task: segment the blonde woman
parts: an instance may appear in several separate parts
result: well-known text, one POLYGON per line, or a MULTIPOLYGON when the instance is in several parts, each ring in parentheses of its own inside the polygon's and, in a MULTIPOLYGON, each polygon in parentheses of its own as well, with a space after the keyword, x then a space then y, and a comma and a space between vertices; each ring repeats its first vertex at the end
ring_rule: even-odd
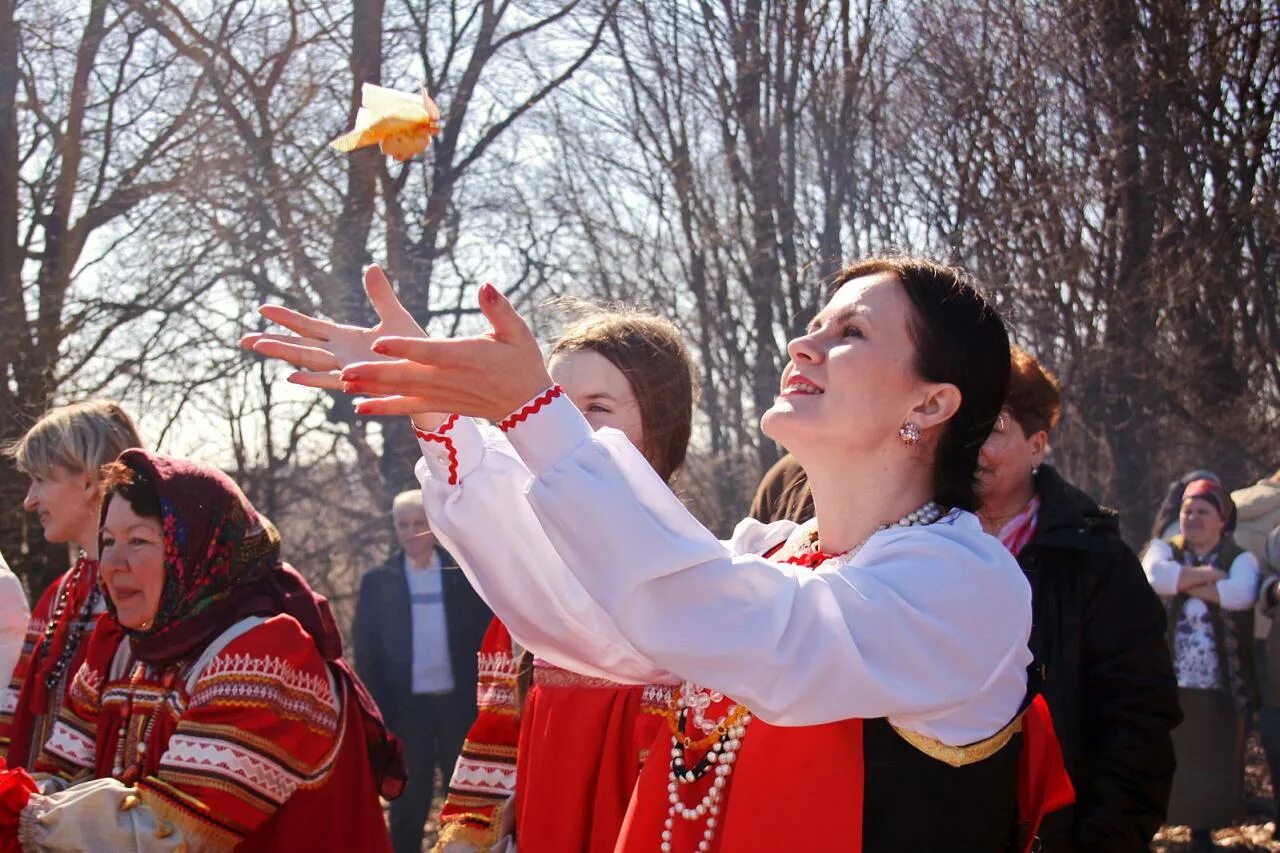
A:
POLYGON ((7 749, 7 766, 34 769, 64 701, 66 690, 84 658, 85 641, 104 607, 98 580, 98 531, 101 503, 98 470, 126 449, 143 444, 131 418, 117 403, 106 401, 84 401, 50 410, 4 452, 31 481, 22 507, 37 515, 48 542, 65 543, 79 550, 74 565, 47 588, 35 606, 8 688, 0 696, 0 748, 7 749))

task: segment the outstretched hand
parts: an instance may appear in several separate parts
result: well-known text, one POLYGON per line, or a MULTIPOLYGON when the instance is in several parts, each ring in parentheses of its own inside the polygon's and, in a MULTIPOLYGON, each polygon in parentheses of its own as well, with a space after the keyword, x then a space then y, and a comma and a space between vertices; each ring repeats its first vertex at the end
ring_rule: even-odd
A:
POLYGON ((479 291, 479 307, 493 329, 483 335, 447 340, 431 339, 422 334, 385 333, 374 341, 372 348, 377 355, 399 360, 358 363, 341 370, 342 390, 377 397, 358 403, 356 412, 371 415, 402 414, 426 411, 447 412, 495 420, 501 419, 552 384, 537 343, 529 327, 493 284, 485 284, 479 291))
POLYGON ((372 265, 364 272, 364 286, 380 322, 371 328, 341 324, 311 316, 277 305, 263 305, 258 311, 263 317, 293 332, 296 336, 260 333, 245 335, 240 341, 241 346, 268 357, 285 361, 300 369, 287 378, 295 384, 331 390, 343 390, 339 370, 351 364, 384 358, 371 349, 373 342, 382 335, 426 336, 423 329, 399 301, 386 276, 378 265, 372 265))

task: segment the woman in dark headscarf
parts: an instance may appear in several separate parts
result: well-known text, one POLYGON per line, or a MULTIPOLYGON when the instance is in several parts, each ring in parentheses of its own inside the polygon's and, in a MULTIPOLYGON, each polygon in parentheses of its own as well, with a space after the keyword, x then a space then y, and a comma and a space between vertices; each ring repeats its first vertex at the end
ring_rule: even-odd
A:
POLYGON ((101 620, 46 748, 72 772, 87 771, 95 778, 47 796, 35 794, 22 812, 20 837, 25 849, 390 850, 378 795, 396 796, 403 782, 398 742, 387 732, 372 700, 341 658, 341 640, 327 605, 279 555, 279 535, 225 474, 200 464, 130 449, 105 470, 101 573, 111 616, 101 620))

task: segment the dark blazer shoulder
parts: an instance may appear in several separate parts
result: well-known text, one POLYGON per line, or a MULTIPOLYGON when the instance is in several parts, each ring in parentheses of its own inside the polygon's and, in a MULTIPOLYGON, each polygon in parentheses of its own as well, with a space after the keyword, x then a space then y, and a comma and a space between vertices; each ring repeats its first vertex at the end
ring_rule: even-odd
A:
POLYGON ((397 552, 388 559, 365 572, 360 582, 360 595, 373 594, 375 590, 380 590, 390 586, 404 584, 407 588, 407 580, 404 576, 404 559, 403 552, 397 552))

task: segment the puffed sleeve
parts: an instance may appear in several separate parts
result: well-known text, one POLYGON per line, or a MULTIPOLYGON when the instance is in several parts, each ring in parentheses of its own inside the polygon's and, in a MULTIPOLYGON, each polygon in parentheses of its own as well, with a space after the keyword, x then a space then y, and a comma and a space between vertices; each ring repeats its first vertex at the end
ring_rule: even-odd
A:
POLYGON ((292 617, 279 614, 245 633, 212 659, 193 685, 188 704, 160 760, 158 773, 139 782, 138 787, 147 804, 190 834, 237 843, 271 817, 299 788, 317 786, 328 777, 340 742, 340 699, 327 666, 310 638, 292 617))
MULTIPOLYGON (((514 639, 552 664, 584 674, 627 683, 671 683, 679 679, 636 650, 563 562, 529 504, 525 491, 532 476, 499 427, 482 427, 471 419, 452 417, 433 433, 417 432, 423 456, 416 467, 425 505, 434 533, 453 556, 486 603, 500 617, 514 639)), ((786 521, 775 525, 754 525, 741 534, 745 547, 781 540, 793 525, 786 521)), ((613 535, 603 528, 596 535, 613 535)))
POLYGON ((322 785, 332 768, 340 745, 340 698, 327 666, 308 636, 291 616, 279 615, 258 624, 228 644, 204 666, 191 685, 186 706, 161 756, 156 775, 141 778, 133 789, 112 778, 75 785, 53 796, 34 796, 23 813, 22 836, 25 849, 197 850, 231 850, 271 817, 299 789, 322 785))
MULTIPOLYGON (((889 717, 898 725, 956 746, 987 738, 1008 723, 1023 699, 1029 654, 1030 590, 1014 559, 966 513, 955 513, 930 527, 879 533, 853 558, 826 564, 816 571, 775 563, 728 547, 693 518, 626 438, 612 429, 594 433, 567 398, 547 392, 523 407, 505 435, 529 474, 499 501, 505 511, 523 493, 537 521, 523 520, 522 529, 539 530, 554 564, 568 569, 616 637, 657 668, 732 695, 768 722, 804 726, 849 718, 889 717)), ((478 541, 491 535, 489 526, 454 533, 478 541)), ((476 574, 496 577, 511 567, 476 565, 476 574)), ((739 527, 739 537, 752 535, 759 527, 739 527)), ((472 488, 464 472, 458 491, 472 488)))

